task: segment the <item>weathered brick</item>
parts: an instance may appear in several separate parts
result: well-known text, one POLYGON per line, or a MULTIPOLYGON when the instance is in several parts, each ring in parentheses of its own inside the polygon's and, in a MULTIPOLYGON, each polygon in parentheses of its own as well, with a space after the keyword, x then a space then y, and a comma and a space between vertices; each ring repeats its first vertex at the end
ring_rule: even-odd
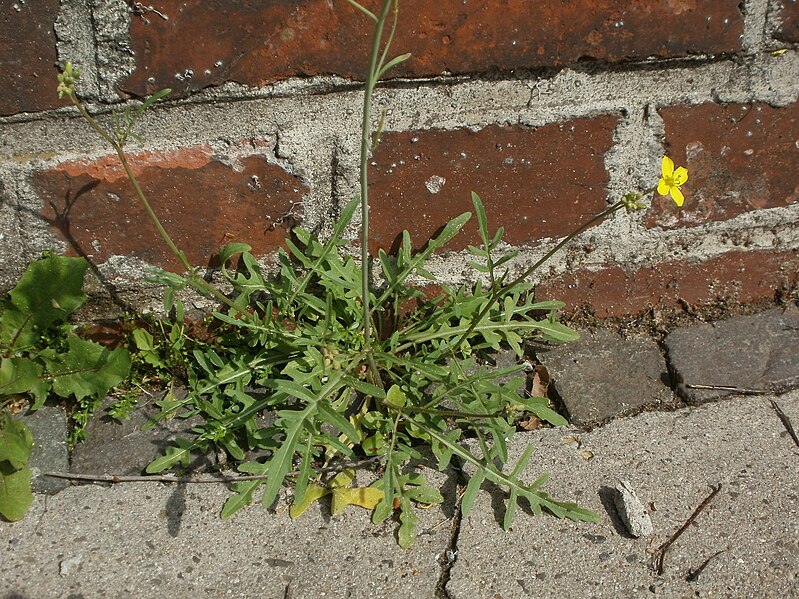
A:
MULTIPOLYGON (((491 232, 500 226, 505 226, 505 241, 513 245, 535 245, 540 239, 565 236, 590 216, 605 208, 607 176, 603 155, 612 147, 612 134, 617 121, 616 116, 604 115, 535 128, 520 126, 490 126, 478 131, 463 129, 386 133, 375 153, 370 178, 371 251, 396 249, 403 229, 407 229, 418 250, 450 219, 465 211, 473 211, 471 192, 476 191, 485 204, 491 232)), ((450 250, 480 243, 475 218, 449 245, 450 250)))
POLYGON ((4 2, 0 8, 0 62, 3 66, 4 78, 4 89, 0 97, 0 115, 4 116, 22 112, 33 112, 61 105, 56 92, 57 81, 56 54, 54 27, 59 8, 59 0, 42 0, 34 2, 4 2))
POLYGON ((682 299, 690 305, 708 305, 720 300, 744 303, 752 303, 773 299, 776 291, 786 285, 796 285, 799 280, 799 250, 788 252, 730 252, 703 262, 675 261, 637 269, 629 269, 615 265, 596 271, 584 269, 542 282, 537 289, 537 295, 542 299, 559 299, 566 302, 570 311, 584 306, 590 308, 596 316, 602 318, 634 315, 643 313, 650 307, 679 307, 682 299))
POLYGON ((717 104, 709 103, 696 106, 677 106, 661 109, 660 113, 665 123, 667 152, 678 164, 687 165, 690 179, 684 188, 687 200, 680 210, 671 201, 656 201, 648 212, 645 225, 666 227, 689 226, 711 221, 725 220, 752 210, 788 206, 799 199, 799 103, 776 109, 764 104, 717 104))
MULTIPOLYGON (((697 54, 733 53, 740 49, 744 22, 737 0, 677 0, 666 2, 607 0, 552 2, 545 0, 505 0, 489 2, 465 2, 461 0, 403 0, 393 51, 397 54, 411 51, 414 56, 392 73, 398 76, 432 76, 446 71, 457 74, 493 70, 562 66, 582 60, 613 62, 644 59, 651 56, 676 57, 697 54)), ((150 15, 133 19, 131 28, 132 48, 137 58, 137 70, 121 87, 138 96, 168 85, 179 95, 230 81, 256 86, 290 77, 335 74, 350 78, 364 77, 371 35, 372 22, 346 2, 322 0, 295 2, 256 0, 237 4, 233 11, 226 0, 188 0, 163 9, 169 20, 150 15)), ((364 0, 365 5, 375 11, 383 2, 364 0)))
MULTIPOLYGON (((172 151, 139 153, 129 157, 134 171, 154 210, 175 242, 185 252, 192 265, 208 265, 219 246, 232 241, 243 241, 251 245, 255 254, 264 254, 274 250, 282 244, 292 220, 280 217, 291 212, 293 202, 299 202, 307 189, 301 181, 259 155, 242 156, 232 161, 214 155, 210 147, 200 146, 172 151)), ((83 161, 63 163, 33 176, 33 182, 43 200, 42 215, 56 234, 67 241, 69 253, 89 256, 94 262, 102 262, 114 255, 134 256, 150 264, 179 271, 180 265, 160 238, 137 199, 115 155, 93 162, 83 161)))
POLYGON ((799 4, 794 0, 779 0, 774 3, 776 9, 775 12, 779 24, 775 32, 775 38, 781 41, 792 43, 799 42, 799 4))

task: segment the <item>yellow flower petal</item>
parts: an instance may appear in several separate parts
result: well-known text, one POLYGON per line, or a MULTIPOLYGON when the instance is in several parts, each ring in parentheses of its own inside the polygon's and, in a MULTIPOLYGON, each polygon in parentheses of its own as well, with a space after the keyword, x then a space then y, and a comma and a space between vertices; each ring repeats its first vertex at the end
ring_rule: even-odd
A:
POLYGON ((682 193, 679 188, 675 186, 670 189, 670 193, 672 198, 677 206, 680 207, 684 204, 684 197, 682 193))
POLYGON ((685 183, 688 179, 688 173, 687 169, 683 167, 678 167, 674 172, 674 181, 676 185, 680 186, 685 183))
POLYGON ((669 187, 665 180, 664 179, 660 179, 658 183, 657 191, 660 195, 665 196, 669 194, 669 187))
POLYGON ((668 156, 664 156, 662 160, 662 175, 665 180, 673 176, 674 170, 674 163, 668 156))

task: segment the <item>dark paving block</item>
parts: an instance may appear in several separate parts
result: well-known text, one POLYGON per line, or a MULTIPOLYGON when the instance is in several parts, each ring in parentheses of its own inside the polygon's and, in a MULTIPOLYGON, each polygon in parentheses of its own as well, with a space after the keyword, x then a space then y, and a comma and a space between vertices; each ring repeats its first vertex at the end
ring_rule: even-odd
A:
POLYGON ((53 471, 67 471, 69 464, 69 456, 67 444, 67 420, 63 409, 59 407, 44 406, 38 410, 27 414, 21 418, 34 438, 34 446, 30 456, 29 465, 33 473, 31 485, 34 492, 50 494, 58 493, 68 485, 67 481, 44 476, 43 473, 53 471))
POLYGON ((579 426, 598 424, 619 415, 637 412, 646 407, 673 403, 674 398, 670 388, 665 360, 654 342, 643 338, 624 339, 619 335, 603 329, 584 334, 578 342, 558 346, 548 351, 537 353, 537 357, 548 370, 553 380, 554 390, 562 402, 572 423, 579 426))
POLYGON ((678 391, 687 401, 699 403, 730 395, 735 392, 718 389, 694 389, 689 385, 720 386, 780 392, 799 386, 799 309, 773 309, 754 316, 739 316, 715 323, 698 325, 672 331, 665 339, 673 374, 678 383, 678 391))
MULTIPOLYGON (((150 428, 143 431, 143 427, 159 414, 159 410, 152 405, 152 400, 148 399, 136 408, 129 419, 121 421, 111 418, 105 408, 96 413, 86 428, 87 439, 73 448, 71 459, 71 473, 96 474, 135 475, 143 474, 148 464, 163 453, 166 447, 177 438, 194 438, 191 429, 203 423, 199 416, 188 419, 175 418, 168 420, 162 420, 150 428)), ((190 465, 190 469, 200 469, 212 465, 215 460, 211 455, 197 457, 190 465)))

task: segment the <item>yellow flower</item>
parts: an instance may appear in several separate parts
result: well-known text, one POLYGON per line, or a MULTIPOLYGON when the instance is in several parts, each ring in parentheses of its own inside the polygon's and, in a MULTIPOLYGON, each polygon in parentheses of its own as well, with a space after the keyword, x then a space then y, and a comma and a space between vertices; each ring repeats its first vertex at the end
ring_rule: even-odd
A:
POLYGON ((679 188, 688 180, 688 172, 686 168, 680 167, 675 170, 673 161, 665 155, 662 160, 662 178, 658 181, 657 192, 663 196, 670 195, 674 201, 678 206, 682 206, 685 198, 679 188))

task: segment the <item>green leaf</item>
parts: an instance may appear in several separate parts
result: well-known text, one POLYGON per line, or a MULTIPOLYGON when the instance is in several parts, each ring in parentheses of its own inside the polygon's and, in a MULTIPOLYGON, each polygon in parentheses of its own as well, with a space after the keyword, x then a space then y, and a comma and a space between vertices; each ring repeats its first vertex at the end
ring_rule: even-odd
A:
POLYGON ((269 461, 268 478, 262 498, 263 507, 269 507, 274 502, 283 483, 285 477, 292 467, 293 458, 296 448, 302 437, 306 420, 314 414, 317 406, 315 402, 291 418, 291 424, 285 431, 285 438, 280 447, 269 461))
POLYGON ((351 442, 356 443, 360 440, 360 436, 350 420, 332 408, 329 403, 325 401, 320 401, 317 405, 319 415, 321 419, 330 424, 347 436, 351 442))
POLYGON ((253 481, 245 481, 233 484, 233 489, 237 493, 227 499, 221 511, 220 516, 223 520, 231 517, 240 510, 252 504, 254 492, 266 481, 262 480, 255 480, 253 481))
POLYGON ((63 321, 84 302, 87 296, 82 291, 83 279, 88 263, 82 258, 72 258, 49 255, 44 258, 31 263, 10 294, 0 319, 0 343, 15 346, 33 346, 40 340, 41 333, 55 323, 63 321))
POLYGON ((164 88, 146 98, 139 110, 141 113, 148 109, 154 104, 172 92, 171 88, 164 88))
POLYGON ((551 341, 567 343, 579 340, 580 336, 578 332, 556 321, 548 320, 540 321, 534 326, 546 337, 551 341))
POLYGON ((520 403, 524 404, 526 409, 542 420, 546 421, 555 426, 564 426, 568 424, 567 419, 544 404, 538 403, 530 400, 539 399, 543 399, 548 403, 548 398, 524 398, 520 397, 518 399, 520 403))
POLYGON ((386 394, 385 404, 386 403, 392 406, 400 408, 408 404, 408 397, 398 385, 392 385, 386 394))
POLYGON ((10 521, 17 521, 23 518, 33 500, 33 496, 30 485, 32 474, 31 470, 27 468, 16 470, 6 464, 0 463, 0 515, 10 521))
POLYGON ((465 492, 462 497, 461 505, 461 509, 463 516, 467 516, 470 512, 486 474, 484 469, 478 469, 470 478, 465 492))
POLYGON ((81 339, 70 333, 67 340, 68 349, 66 353, 58 353, 54 350, 46 350, 40 354, 46 364, 48 376, 52 378, 54 392, 62 397, 75 396, 78 400, 88 397, 103 398, 109 390, 126 378, 130 370, 130 357, 128 351, 122 348, 110 350, 94 342, 81 339))
POLYGON ((157 458, 146 467, 146 473, 151 474, 159 473, 179 463, 184 467, 188 467, 191 453, 194 450, 200 447, 203 443, 199 442, 191 442, 185 439, 179 439, 174 440, 174 445, 167 447, 164 455, 157 458))
POLYGON ((414 539, 414 534, 418 521, 413 504, 407 497, 400 498, 400 526, 398 532, 398 543, 402 549, 407 549, 412 546, 414 539))
POLYGON ((41 377, 43 370, 42 366, 25 357, 0 358, 0 396, 23 393, 30 393, 35 399, 32 409, 37 409, 45 400, 50 387, 49 383, 41 377))
POLYGON ((11 468, 17 470, 26 468, 34 442, 31 434, 25 425, 20 421, 13 419, 7 412, 3 411, 0 414, 0 462, 8 462, 11 468))
POLYGON ((378 72, 376 76, 377 79, 381 78, 388 71, 395 66, 409 59, 412 55, 411 53, 408 53, 397 56, 392 59, 381 68, 378 72))

